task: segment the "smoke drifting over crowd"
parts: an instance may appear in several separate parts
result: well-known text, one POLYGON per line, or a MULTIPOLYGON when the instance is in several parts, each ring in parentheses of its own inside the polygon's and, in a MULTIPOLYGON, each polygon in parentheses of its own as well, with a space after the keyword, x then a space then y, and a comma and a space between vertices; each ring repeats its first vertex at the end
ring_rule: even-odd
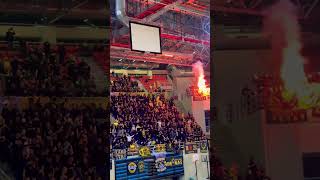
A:
POLYGON ((281 63, 280 75, 284 85, 283 98, 288 101, 296 101, 297 106, 300 108, 309 108, 315 105, 318 98, 316 93, 319 85, 309 83, 306 74, 304 70, 304 64, 306 61, 305 57, 302 56, 301 51, 303 45, 300 36, 301 35, 300 28, 298 20, 298 16, 296 7, 288 0, 280 0, 269 9, 268 10, 265 17, 265 29, 267 34, 271 36, 271 41, 273 54, 279 53, 276 51, 280 51, 281 63))

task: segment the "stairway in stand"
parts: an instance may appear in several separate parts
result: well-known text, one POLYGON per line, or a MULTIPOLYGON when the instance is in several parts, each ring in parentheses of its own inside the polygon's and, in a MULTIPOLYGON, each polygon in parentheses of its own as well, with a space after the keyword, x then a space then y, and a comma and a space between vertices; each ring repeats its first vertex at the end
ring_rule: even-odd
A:
POLYGON ((96 83, 97 89, 100 93, 101 92, 105 91, 108 86, 108 78, 106 73, 101 66, 97 64, 97 63, 94 59, 90 58, 84 58, 84 61, 90 66, 91 72, 91 76, 93 76, 95 80, 95 85, 96 83))

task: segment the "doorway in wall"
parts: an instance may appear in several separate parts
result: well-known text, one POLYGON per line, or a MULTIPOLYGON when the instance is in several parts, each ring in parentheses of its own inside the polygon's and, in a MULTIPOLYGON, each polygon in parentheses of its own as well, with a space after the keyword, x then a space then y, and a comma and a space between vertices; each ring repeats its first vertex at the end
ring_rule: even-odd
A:
POLYGON ((320 180, 320 153, 304 153, 303 156, 303 166, 304 176, 304 180, 320 180))

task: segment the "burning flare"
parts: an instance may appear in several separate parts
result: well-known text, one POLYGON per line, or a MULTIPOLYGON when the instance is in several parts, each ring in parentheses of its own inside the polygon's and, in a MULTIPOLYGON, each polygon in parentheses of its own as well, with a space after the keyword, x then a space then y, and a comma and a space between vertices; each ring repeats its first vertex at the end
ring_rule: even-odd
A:
POLYGON ((204 96, 209 96, 210 94, 210 87, 209 89, 206 85, 206 80, 204 79, 204 75, 203 64, 199 61, 192 65, 193 68, 193 71, 198 82, 197 83, 198 89, 198 93, 204 96))
POLYGON ((281 72, 280 76, 283 81, 284 89, 282 95, 285 100, 289 102, 293 102, 300 108, 306 109, 312 107, 316 105, 319 98, 316 96, 320 96, 315 92, 319 92, 319 85, 309 83, 306 75, 304 69, 304 64, 307 60, 301 55, 302 43, 300 37, 300 30, 297 16, 295 6, 288 0, 280 0, 279 2, 272 6, 269 13, 267 13, 265 26, 269 32, 272 36, 272 44, 274 49, 280 48, 282 52, 282 61, 281 72))

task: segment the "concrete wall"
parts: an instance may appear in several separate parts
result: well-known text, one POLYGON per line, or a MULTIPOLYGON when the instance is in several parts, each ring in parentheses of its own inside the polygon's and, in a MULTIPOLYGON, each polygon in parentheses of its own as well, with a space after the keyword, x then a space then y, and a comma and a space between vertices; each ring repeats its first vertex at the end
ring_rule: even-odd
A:
POLYGON ((238 147, 237 152, 238 150, 238 154, 237 154, 239 162, 238 162, 240 166, 243 173, 246 171, 247 164, 249 161, 250 157, 254 157, 258 164, 260 164, 264 165, 265 163, 265 152, 263 144, 263 136, 262 132, 263 132, 261 121, 261 118, 262 114, 258 112, 259 113, 252 114, 252 115, 232 122, 229 126, 236 144, 235 147, 238 147))
POLYGON ((312 122, 285 124, 266 124, 265 113, 261 111, 241 120, 233 122, 228 126, 230 129, 235 140, 235 146, 238 152, 237 156, 240 156, 237 163, 242 167, 241 171, 244 172, 250 156, 254 157, 258 164, 263 166, 266 170, 267 175, 271 177, 272 180, 282 180, 286 179, 295 180, 303 180, 303 165, 302 160, 304 153, 320 153, 320 144, 317 138, 320 131, 320 119, 311 117, 311 113, 308 113, 308 119, 312 122))
POLYGON ((210 110, 210 100, 206 100, 204 101, 192 101, 192 113, 197 123, 201 126, 202 130, 208 134, 211 132, 206 132, 205 115, 205 110, 210 110))
POLYGON ((218 50, 214 52, 214 75, 213 73, 215 92, 215 98, 214 102, 218 109, 218 119, 225 122, 225 112, 223 112, 226 105, 231 103, 237 106, 240 102, 240 92, 246 83, 251 79, 253 74, 257 73, 268 72, 273 71, 274 67, 273 66, 274 62, 271 61, 270 50, 218 50))
POLYGON ((110 171, 110 180, 115 180, 115 162, 116 161, 112 160, 112 169, 110 171))
POLYGON ((217 108, 219 122, 227 128, 230 134, 228 136, 232 137, 232 146, 226 145, 224 146, 236 149, 226 149, 236 155, 233 159, 242 167, 241 171, 244 172, 250 156, 253 156, 259 163, 264 164, 265 160, 261 129, 261 114, 258 113, 250 116, 243 116, 240 114, 241 90, 246 84, 249 84, 254 74, 268 72, 272 73, 276 71, 275 64, 280 63, 271 60, 271 51, 267 49, 263 50, 218 50, 214 51, 214 71, 213 75, 214 81, 214 104, 217 108), (226 114, 227 104, 232 104, 232 120, 228 121, 226 114))
POLYGON ((302 163, 303 153, 320 153, 320 144, 317 138, 320 131, 320 124, 316 123, 306 122, 307 123, 283 124, 264 124, 263 140, 266 152, 265 156, 266 158, 266 170, 268 175, 270 176, 272 180, 281 180, 285 179, 296 180, 303 180, 303 165, 302 163))
POLYGON ((192 101, 191 96, 187 95, 187 91, 185 90, 189 89, 190 86, 193 82, 194 78, 192 77, 174 77, 173 82, 173 96, 178 96, 179 101, 183 104, 184 108, 186 111, 191 113, 192 111, 192 101))
POLYGON ((210 165, 209 163, 207 168, 207 162, 201 162, 201 156, 207 156, 209 160, 209 156, 208 153, 200 153, 198 149, 198 153, 199 161, 196 162, 196 166, 195 163, 193 161, 193 155, 195 154, 185 154, 184 152, 184 173, 185 173, 183 178, 180 180, 188 180, 191 178, 195 179, 194 180, 198 179, 199 180, 205 180, 208 176, 208 170, 210 175, 210 165), (196 178, 196 168, 197 170, 197 177, 199 178, 196 178))

